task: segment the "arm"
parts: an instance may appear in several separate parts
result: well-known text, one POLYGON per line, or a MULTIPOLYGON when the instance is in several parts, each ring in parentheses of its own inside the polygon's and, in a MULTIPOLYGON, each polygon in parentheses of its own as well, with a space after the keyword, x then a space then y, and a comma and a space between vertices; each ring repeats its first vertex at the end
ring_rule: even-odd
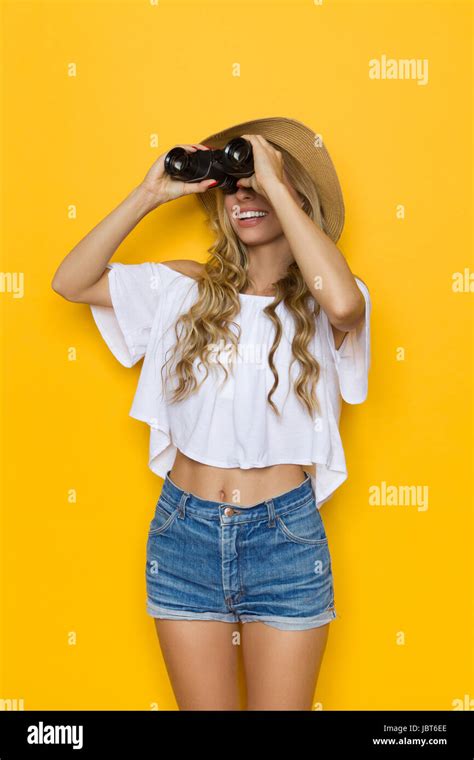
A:
MULTIPOLYGON (((190 193, 205 192, 213 181, 208 179, 198 183, 187 183, 173 179, 164 172, 165 152, 154 163, 141 184, 135 188, 125 199, 84 237, 66 256, 56 271, 52 281, 52 289, 67 300, 104 306, 112 306, 109 288, 107 264, 121 243, 144 216, 154 209, 166 202, 190 193)), ((197 146, 181 145, 190 152, 197 150, 197 146)))
POLYGON ((255 173, 249 178, 240 179, 237 186, 250 186, 257 192, 263 194, 274 208, 295 260, 309 289, 326 314, 335 331, 334 338, 341 342, 345 333, 356 327, 365 316, 365 301, 345 258, 334 243, 307 215, 300 206, 297 192, 290 184, 284 172, 282 155, 260 135, 247 135, 242 136, 251 142, 254 155, 255 173), (315 288, 315 278, 320 278, 323 287, 315 288))
POLYGON ((275 182, 266 188, 270 201, 276 212, 288 243, 308 287, 327 315, 332 326, 336 329, 335 337, 342 342, 343 334, 355 327, 364 318, 365 302, 344 256, 330 238, 307 216, 284 183, 275 182), (320 277, 323 284, 323 288, 314 288, 315 277, 320 277))
POLYGON ((52 282, 53 289, 67 300, 104 306, 112 306, 111 302, 106 265, 120 244, 143 217, 156 206, 147 190, 139 186, 133 190, 123 201, 85 236, 68 254, 58 268, 52 282))

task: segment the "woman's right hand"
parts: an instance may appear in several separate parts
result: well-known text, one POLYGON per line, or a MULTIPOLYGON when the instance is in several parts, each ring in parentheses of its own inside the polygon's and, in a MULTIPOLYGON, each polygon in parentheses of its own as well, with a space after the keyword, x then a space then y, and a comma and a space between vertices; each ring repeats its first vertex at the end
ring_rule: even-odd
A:
MULTIPOLYGON (((158 157, 149 170, 141 184, 140 187, 146 190, 153 200, 154 207, 188 194, 195 193, 201 193, 207 190, 216 181, 212 179, 207 179, 197 183, 186 182, 173 178, 165 171, 164 164, 165 157, 169 150, 158 157)), ((198 149, 209 150, 206 146, 200 144, 194 145, 188 145, 187 144, 174 146, 183 148, 188 152, 194 152, 198 149)))

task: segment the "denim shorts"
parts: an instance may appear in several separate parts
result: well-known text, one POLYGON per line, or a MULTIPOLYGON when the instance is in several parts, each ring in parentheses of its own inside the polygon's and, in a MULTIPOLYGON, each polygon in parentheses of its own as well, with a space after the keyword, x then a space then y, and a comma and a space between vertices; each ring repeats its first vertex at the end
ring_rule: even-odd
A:
POLYGON ((206 500, 180 488, 169 477, 169 469, 149 527, 146 551, 146 569, 147 613, 156 618, 183 620, 211 620, 234 623, 261 622, 282 630, 303 630, 323 625, 336 618, 333 579, 328 541, 320 512, 317 508, 309 474, 297 487, 251 506, 239 508, 236 504, 206 500))

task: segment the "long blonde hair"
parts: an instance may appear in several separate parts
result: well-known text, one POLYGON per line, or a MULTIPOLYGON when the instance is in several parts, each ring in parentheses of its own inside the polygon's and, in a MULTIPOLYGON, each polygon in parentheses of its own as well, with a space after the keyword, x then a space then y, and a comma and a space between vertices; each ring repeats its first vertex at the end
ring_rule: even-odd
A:
MULTIPOLYGON (((247 249, 235 233, 228 218, 222 193, 216 193, 217 209, 209 218, 210 227, 216 234, 216 239, 207 251, 210 255, 198 280, 198 298, 187 313, 181 315, 174 325, 176 340, 172 356, 167 359, 162 369, 170 362, 174 364, 173 372, 177 382, 170 401, 175 402, 184 399, 199 388, 194 371, 195 362, 204 367, 205 373, 201 383, 207 378, 210 369, 219 364, 224 370, 226 381, 228 376, 227 367, 217 358, 217 362, 209 356, 215 346, 230 345, 232 352, 238 350, 239 326, 233 321, 240 309, 239 293, 249 285, 248 270, 249 261, 247 249), (237 328, 237 336, 231 329, 231 324, 237 328)), ((307 348, 316 330, 316 318, 320 308, 307 286, 295 260, 289 266, 285 276, 275 283, 275 297, 263 310, 275 327, 275 337, 268 355, 268 363, 275 379, 266 399, 276 415, 280 414, 272 398, 280 380, 273 359, 282 337, 282 325, 275 309, 282 300, 293 317, 295 329, 292 345, 292 362, 299 360, 301 369, 294 385, 295 393, 310 414, 319 411, 316 388, 320 372, 319 364, 307 348)), ((298 161, 284 149, 271 143, 282 155, 284 168, 292 185, 303 198, 302 209, 320 228, 326 231, 316 188, 310 176, 298 161)))

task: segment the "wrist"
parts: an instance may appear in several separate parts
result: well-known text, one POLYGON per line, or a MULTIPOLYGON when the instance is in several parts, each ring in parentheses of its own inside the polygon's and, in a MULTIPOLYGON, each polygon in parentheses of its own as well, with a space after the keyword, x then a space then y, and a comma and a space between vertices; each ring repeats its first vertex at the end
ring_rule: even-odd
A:
POLYGON ((144 216, 162 204, 162 200, 157 195, 144 185, 140 184, 133 189, 129 196, 129 198, 140 215, 144 216))
POLYGON ((262 188, 266 194, 269 200, 272 204, 280 199, 285 200, 290 196, 289 190, 284 181, 275 179, 268 183, 262 188))

